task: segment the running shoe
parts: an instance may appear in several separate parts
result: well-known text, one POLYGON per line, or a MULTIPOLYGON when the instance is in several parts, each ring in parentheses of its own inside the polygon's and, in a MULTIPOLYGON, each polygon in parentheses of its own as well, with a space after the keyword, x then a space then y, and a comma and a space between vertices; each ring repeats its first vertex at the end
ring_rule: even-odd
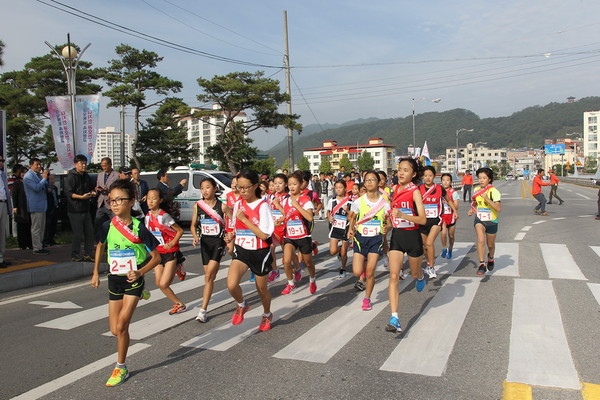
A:
POLYGON ((271 312, 268 317, 262 316, 261 322, 259 326, 258 330, 262 332, 271 330, 271 326, 273 315, 271 312))
POLYGON ((436 271, 435 271, 434 267, 432 267, 428 266, 425 270, 425 271, 428 275, 429 278, 432 279, 437 277, 436 271))
POLYGON ((93 262, 95 261, 93 257, 92 256, 84 255, 83 257, 83 261, 86 262, 93 262))
POLYGON ((366 298, 364 298, 362 304, 362 310, 364 311, 368 311, 372 310, 372 307, 370 299, 366 298))
POLYGON ((111 376, 106 383, 106 386, 111 387, 117 386, 123 383, 128 377, 129 376, 127 368, 115 368, 113 371, 111 376))
POLYGON ((540 214, 542 212, 538 209, 534 209, 534 213, 536 214, 540 214))
POLYGON ((179 263, 178 263, 176 267, 176 274, 181 282, 182 281, 186 278, 186 276, 187 274, 183 266, 183 264, 179 263))
POLYGON ((442 258, 446 258, 447 256, 448 250, 445 248, 444 248, 441 253, 440 257, 442 258))
POLYGON ((543 216, 547 216, 550 215, 546 212, 542 212, 540 213, 539 214, 539 215, 543 216))
POLYGON ((312 252, 313 256, 316 256, 318 253, 318 248, 319 242, 317 241, 312 241, 312 252))
POLYGON ((385 330, 389 332, 401 332, 402 330, 399 319, 393 316, 391 316, 389 322, 386 326, 385 330))
POLYGON ((277 270, 272 270, 269 275, 268 280, 269 282, 273 282, 274 281, 280 277, 280 272, 277 268, 277 270))
POLYGON ((448 249, 447 255, 447 259, 452 259, 452 249, 448 249))
POLYGON ((313 294, 315 293, 317 289, 317 285, 315 281, 309 283, 309 290, 311 294, 313 294))
POLYGON ((282 295, 286 295, 292 292, 296 287, 295 285, 291 285, 287 284, 281 293, 282 295))
POLYGON ((253 282, 257 281, 255 279, 255 274, 251 272, 251 273, 250 277, 249 282, 253 282))
POLYGON ((477 271, 477 275, 485 275, 486 271, 486 267, 484 263, 481 263, 477 271))
POLYGON ((494 268, 495 262, 493 258, 488 258, 487 266, 487 270, 490 271, 492 271, 494 268))
POLYGON ((82 262, 84 259, 80 256, 73 256, 71 259, 72 262, 82 262))
POLYGON ((294 280, 295 282, 299 282, 302 278, 301 271, 301 267, 297 268, 299 269, 294 270, 294 280))
POLYGON ((246 304, 242 307, 238 306, 237 307, 232 318, 232 324, 234 325, 238 325, 242 323, 244 319, 244 314, 249 310, 250 306, 246 303, 243 304, 246 304))
POLYGON ((345 278, 346 276, 346 270, 342 269, 339 270, 338 278, 341 279, 345 278))
POLYGON ((141 297, 142 300, 149 300, 151 296, 151 292, 147 291, 149 290, 144 289, 142 292, 141 297))
POLYGON ((386 268, 390 267, 389 266, 389 260, 388 256, 384 254, 383 257, 383 266, 386 268))
POLYGON ((403 270, 400 270, 399 277, 400 280, 404 280, 406 277, 406 275, 403 270))
POLYGON ((172 315, 184 312, 186 310, 186 306, 185 304, 177 303, 175 304, 174 304, 172 309, 169 312, 170 315, 172 315))
POLYGON ((355 283, 354 288, 359 291, 363 291, 366 290, 366 286, 365 285, 362 281, 359 280, 355 283))
POLYGON ((196 318, 195 319, 200 322, 203 323, 207 322, 207 310, 201 308, 196 318))
POLYGON ((418 279, 416 283, 416 289, 418 292, 422 292, 423 291, 425 287, 427 282, 424 274, 422 278, 423 279, 418 279))

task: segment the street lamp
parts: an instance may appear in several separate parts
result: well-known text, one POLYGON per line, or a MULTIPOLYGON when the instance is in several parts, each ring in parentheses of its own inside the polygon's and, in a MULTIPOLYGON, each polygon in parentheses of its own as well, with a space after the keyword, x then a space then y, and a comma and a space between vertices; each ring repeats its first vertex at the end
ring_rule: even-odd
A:
POLYGON ((70 96, 72 125, 71 123, 73 142, 73 151, 75 155, 77 150, 76 141, 76 119, 75 106, 76 84, 76 73, 80 59, 84 52, 92 43, 87 44, 79 54, 73 45, 71 45, 70 38, 70 34, 67 34, 67 46, 64 47, 60 54, 47 40, 45 43, 56 55, 58 57, 62 64, 66 74, 68 94, 70 96))
POLYGON ((458 143, 459 133, 464 132, 473 132, 474 130, 475 129, 470 129, 462 128, 456 131, 456 145, 455 164, 455 176, 458 177, 458 158, 459 160, 458 153, 459 148, 458 143))
POLYGON ((443 99, 439 98, 433 99, 424 98, 420 98, 418 99, 412 98, 413 105, 412 106, 412 122, 413 144, 413 155, 412 153, 413 158, 414 158, 416 151, 416 139, 415 118, 415 109, 416 103, 426 100, 430 101, 434 103, 438 103, 443 99))

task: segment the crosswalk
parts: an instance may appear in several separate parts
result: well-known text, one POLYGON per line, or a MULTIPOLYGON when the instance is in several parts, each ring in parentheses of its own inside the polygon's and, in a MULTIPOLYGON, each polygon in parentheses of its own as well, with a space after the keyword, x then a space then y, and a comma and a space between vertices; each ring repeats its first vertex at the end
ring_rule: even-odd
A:
MULTIPOLYGON (((580 290, 587 290, 586 296, 600 307, 600 283, 590 283, 567 245, 544 243, 539 244, 546 275, 536 279, 522 278, 519 266, 522 243, 507 242, 496 244, 495 268, 484 279, 504 279, 508 286, 514 282, 506 381, 567 389, 577 389, 581 387, 577 366, 569 348, 575 344, 565 333, 555 284, 556 280, 568 280, 581 285, 580 290)), ((474 269, 466 267, 464 262, 477 263, 473 242, 457 242, 455 246, 453 260, 438 259, 437 269, 438 275, 432 297, 423 308, 415 311, 414 317, 398 337, 398 343, 384 359, 379 360, 379 370, 390 372, 438 377, 444 376, 448 362, 473 305, 484 290, 482 278, 474 275, 474 269)), ((295 337, 282 348, 274 348, 270 356, 274 358, 324 364, 328 362, 378 316, 388 312, 388 283, 386 269, 380 265, 377 269, 377 279, 372 297, 373 309, 367 312, 361 310, 362 293, 358 293, 336 310, 305 331, 300 329, 295 337)), ((305 284, 287 296, 274 295, 271 308, 274 314, 273 329, 277 330, 277 321, 299 311, 335 290, 352 278, 340 279, 336 275, 339 263, 336 257, 328 257, 318 263, 318 292, 312 296, 305 284)), ((211 326, 210 320, 203 332, 180 343, 180 347, 225 352, 256 334, 263 308, 258 304, 247 313, 243 324, 234 326, 228 321, 211 326)), ((202 298, 189 303, 187 312, 172 316, 162 312, 136 320, 129 326, 132 340, 141 340, 194 319, 202 298)), ((107 305, 101 305, 38 324, 38 328, 65 330, 72 330, 107 317, 107 305)), ((201 294, 205 277, 194 276, 172 286, 176 294, 191 291, 201 294)), ((229 292, 225 289, 213 293, 210 310, 233 304, 229 292)), ((162 291, 155 289, 149 301, 139 303, 140 308, 164 299, 162 291)), ((414 283, 410 277, 400 282, 399 289, 402 293, 411 289, 414 283)), ((600 258, 600 246, 590 246, 592 256, 597 258, 588 261, 598 265, 600 258)), ((217 275, 217 281, 226 279, 229 264, 226 260, 217 275)), ((242 290, 246 296, 255 292, 254 283, 242 282, 242 290)), ((104 330, 98 334, 111 335, 104 330)), ((320 245, 322 251, 327 245, 320 245)))

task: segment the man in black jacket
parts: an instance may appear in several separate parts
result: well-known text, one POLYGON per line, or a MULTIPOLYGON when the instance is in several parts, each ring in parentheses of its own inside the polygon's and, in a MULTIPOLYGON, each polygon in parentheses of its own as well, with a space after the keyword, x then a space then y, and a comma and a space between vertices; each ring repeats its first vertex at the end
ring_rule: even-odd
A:
POLYGON ((157 172, 157 178, 158 182, 156 188, 161 191, 165 198, 169 198, 172 199, 182 193, 185 186, 186 186, 188 179, 182 179, 179 184, 172 188, 169 185, 169 178, 167 170, 161 170, 157 172))
POLYGON ((71 225, 73 233, 72 242, 72 261, 83 261, 92 262, 94 253, 94 232, 93 225, 90 213, 90 200, 96 196, 93 183, 86 171, 87 167, 87 157, 83 155, 77 155, 74 159, 74 163, 75 167, 69 172, 65 180, 65 193, 67 201, 67 212, 71 225), (84 256, 81 258, 80 251, 82 239, 84 240, 84 256))

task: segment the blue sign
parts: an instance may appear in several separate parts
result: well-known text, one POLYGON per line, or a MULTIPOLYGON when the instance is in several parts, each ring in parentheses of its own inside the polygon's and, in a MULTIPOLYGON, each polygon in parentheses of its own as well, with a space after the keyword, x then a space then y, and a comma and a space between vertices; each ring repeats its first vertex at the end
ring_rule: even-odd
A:
POLYGON ((552 144, 550 145, 546 145, 544 146, 544 150, 546 154, 565 154, 565 144, 552 144))

